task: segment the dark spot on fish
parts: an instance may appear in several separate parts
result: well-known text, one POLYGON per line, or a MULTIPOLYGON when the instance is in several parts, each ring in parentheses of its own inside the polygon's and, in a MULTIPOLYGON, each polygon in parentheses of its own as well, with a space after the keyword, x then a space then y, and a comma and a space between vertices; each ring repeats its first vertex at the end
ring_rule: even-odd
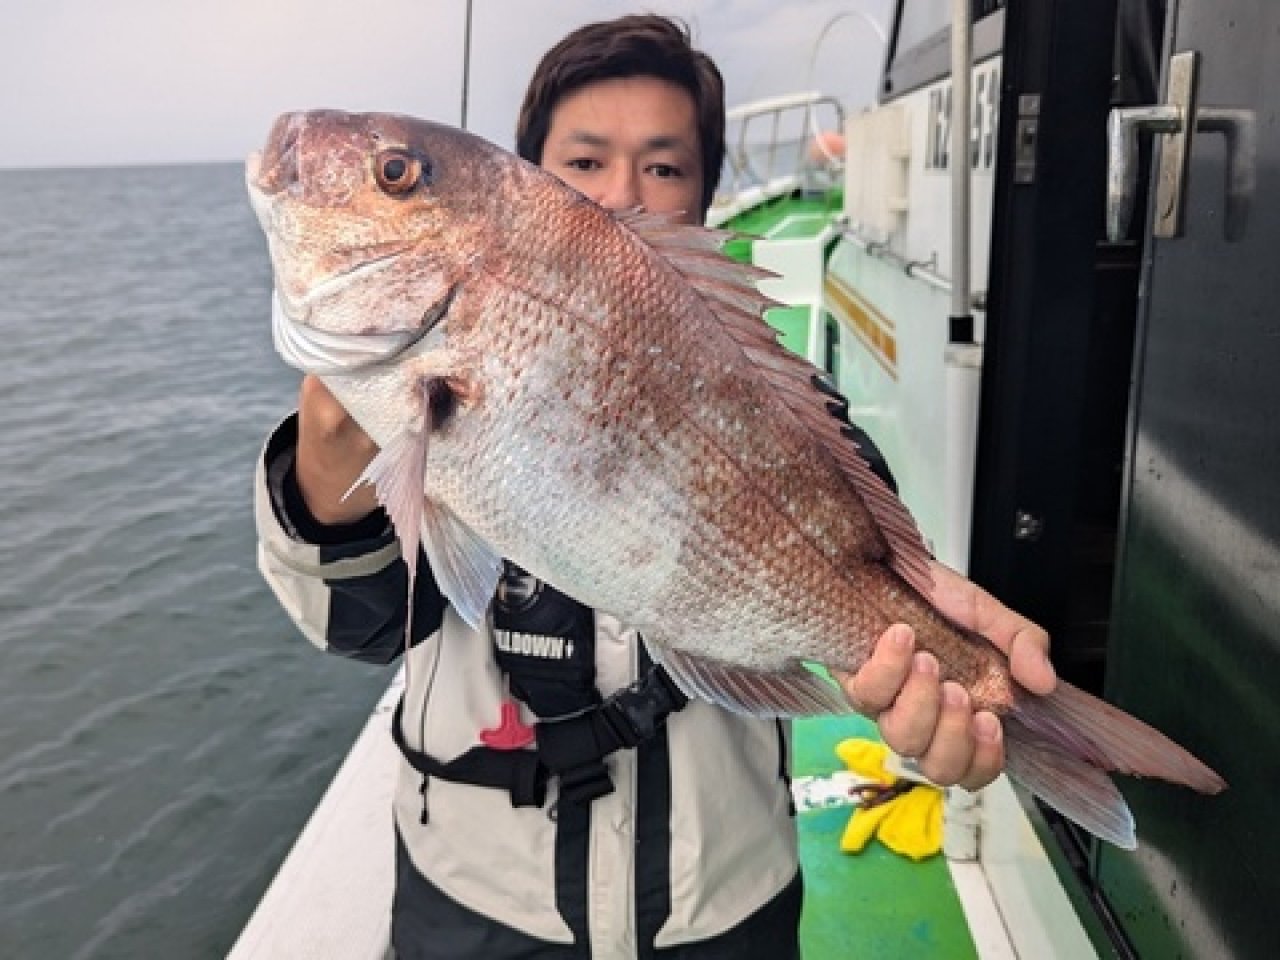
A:
POLYGON ((424 383, 424 392, 430 412, 430 419, 433 427, 438 428, 444 424, 455 412, 457 405, 457 397, 444 378, 431 378, 424 383))

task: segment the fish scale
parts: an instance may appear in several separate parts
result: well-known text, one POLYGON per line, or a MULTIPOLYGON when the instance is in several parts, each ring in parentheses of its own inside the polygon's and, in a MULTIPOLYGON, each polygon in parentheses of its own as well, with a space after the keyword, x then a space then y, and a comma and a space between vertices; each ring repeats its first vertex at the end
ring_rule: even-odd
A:
POLYGON ((318 374, 381 449, 366 473, 398 532, 413 582, 420 539, 437 583, 463 618, 480 628, 504 557, 587 605, 609 611, 642 632, 651 653, 687 694, 758 716, 851 711, 841 691, 802 664, 856 671, 888 626, 905 621, 939 661, 942 677, 963 683, 975 704, 1003 715, 1007 771, 1059 810, 1113 844, 1135 846, 1133 819, 1107 772, 1157 777, 1213 794, 1226 787, 1218 775, 1155 729, 1066 683, 1041 698, 1017 686, 1002 652, 934 609, 929 556, 909 514, 844 437, 807 363, 783 350, 760 314, 771 302, 754 288, 763 273, 718 253, 725 235, 639 212, 611 215, 539 169, 466 132, 408 117, 321 111, 283 116, 246 168, 250 197, 268 238, 276 279, 275 339, 286 361, 318 374))

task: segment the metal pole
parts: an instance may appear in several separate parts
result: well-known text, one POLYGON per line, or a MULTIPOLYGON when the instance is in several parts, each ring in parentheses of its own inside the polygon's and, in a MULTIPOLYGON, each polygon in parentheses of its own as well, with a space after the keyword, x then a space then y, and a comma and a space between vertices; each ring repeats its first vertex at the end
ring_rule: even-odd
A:
POLYGON ((952 197, 951 212, 951 341, 956 342, 973 341, 973 327, 970 309, 970 143, 972 123, 970 101, 972 64, 971 29, 971 0, 952 0, 951 50, 952 95, 950 156, 952 197))
POLYGON ((472 0, 467 0, 465 8, 464 42, 460 118, 460 125, 461 129, 467 129, 471 44, 472 26, 472 0))

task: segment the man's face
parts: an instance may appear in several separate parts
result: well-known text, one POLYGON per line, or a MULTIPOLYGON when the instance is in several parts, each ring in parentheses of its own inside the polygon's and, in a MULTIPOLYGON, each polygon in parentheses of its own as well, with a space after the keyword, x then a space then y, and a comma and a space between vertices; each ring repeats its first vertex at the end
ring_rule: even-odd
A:
POLYGON ((663 80, 644 76, 604 80, 589 84, 566 95, 553 109, 541 165, 596 202, 612 210, 628 210, 639 206, 653 213, 680 213, 684 222, 700 222, 703 175, 694 101, 684 89, 663 80))

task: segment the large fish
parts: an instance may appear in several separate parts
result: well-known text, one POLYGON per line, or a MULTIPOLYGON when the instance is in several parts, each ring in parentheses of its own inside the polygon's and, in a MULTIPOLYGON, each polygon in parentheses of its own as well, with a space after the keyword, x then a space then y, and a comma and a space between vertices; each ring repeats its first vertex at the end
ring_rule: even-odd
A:
POLYGON ((564 592, 639 627, 653 656, 689 695, 757 716, 850 711, 840 690, 804 664, 855 671, 890 624, 904 621, 975 704, 1003 716, 1008 772, 1063 813, 1119 847, 1135 846, 1133 819, 1106 771, 1161 778, 1213 794, 1226 786, 1218 775, 1153 728, 1063 682, 1046 698, 1018 688, 1003 654, 982 638, 950 622, 930 605, 929 557, 909 513, 868 468, 812 383, 813 369, 781 348, 760 315, 770 302, 755 289, 762 272, 722 256, 723 234, 640 213, 613 215, 537 168, 466 132, 408 117, 316 112, 283 115, 246 168, 251 199, 267 236, 275 271, 274 325, 277 347, 293 365, 317 374, 381 449, 366 475, 389 513, 412 571, 421 543, 441 588, 469 623, 482 621, 505 556, 564 592))

